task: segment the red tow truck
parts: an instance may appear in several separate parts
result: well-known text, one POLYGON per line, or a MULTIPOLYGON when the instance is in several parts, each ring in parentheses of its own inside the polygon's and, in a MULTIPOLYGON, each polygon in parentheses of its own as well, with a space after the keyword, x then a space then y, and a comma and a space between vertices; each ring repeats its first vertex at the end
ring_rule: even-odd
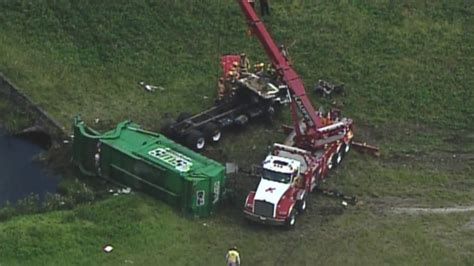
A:
POLYGON ((293 131, 288 141, 292 145, 274 144, 272 150, 263 162, 261 179, 257 189, 249 193, 245 201, 244 210, 245 217, 255 222, 278 225, 285 225, 290 228, 294 227, 297 214, 305 211, 309 194, 327 177, 328 171, 341 162, 342 158, 351 149, 352 131, 352 120, 330 112, 326 114, 315 111, 310 100, 306 94, 303 82, 291 66, 285 52, 281 46, 277 46, 247 0, 237 0, 247 19, 249 27, 260 41, 278 74, 282 83, 288 87, 291 100, 290 107, 293 124, 293 131))

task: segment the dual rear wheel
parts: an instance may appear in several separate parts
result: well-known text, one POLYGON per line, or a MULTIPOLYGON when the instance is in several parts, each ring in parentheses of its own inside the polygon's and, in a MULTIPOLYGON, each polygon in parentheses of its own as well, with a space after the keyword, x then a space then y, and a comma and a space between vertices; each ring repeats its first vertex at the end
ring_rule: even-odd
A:
POLYGON ((350 148, 351 142, 346 142, 348 143, 343 143, 336 153, 331 156, 327 163, 328 169, 330 170, 341 163, 342 159, 346 153, 350 151, 350 148))
POLYGON ((222 134, 219 127, 216 123, 210 122, 203 127, 202 131, 195 129, 190 130, 186 137, 186 142, 187 146, 199 151, 204 149, 207 143, 216 143, 220 141, 222 134))
POLYGON ((218 124, 214 122, 210 122, 206 124, 200 129, 195 128, 187 131, 186 135, 182 136, 175 130, 174 126, 178 123, 182 122, 192 117, 192 114, 185 112, 180 113, 175 121, 169 118, 165 120, 162 126, 160 131, 166 136, 172 139, 178 139, 182 138, 187 146, 193 150, 200 151, 204 149, 207 143, 216 143, 220 141, 222 134, 220 128, 218 124))

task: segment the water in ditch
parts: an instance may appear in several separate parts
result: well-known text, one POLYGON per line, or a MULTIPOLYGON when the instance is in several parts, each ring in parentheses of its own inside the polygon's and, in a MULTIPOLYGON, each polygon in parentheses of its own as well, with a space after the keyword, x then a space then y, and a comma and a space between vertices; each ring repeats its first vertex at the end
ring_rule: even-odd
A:
POLYGON ((43 169, 40 163, 34 161, 34 157, 38 155, 43 149, 27 141, 9 136, 0 128, 0 206, 3 206, 7 201, 14 203, 32 193, 37 194, 42 198, 48 192, 55 193, 57 188, 58 178, 51 175, 43 169))

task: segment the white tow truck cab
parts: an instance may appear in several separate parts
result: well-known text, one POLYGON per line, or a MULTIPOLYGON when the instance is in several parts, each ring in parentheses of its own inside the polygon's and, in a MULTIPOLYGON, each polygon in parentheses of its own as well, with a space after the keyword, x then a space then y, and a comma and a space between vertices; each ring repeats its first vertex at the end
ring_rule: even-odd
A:
POLYGON ((262 175, 256 191, 250 191, 246 199, 244 209, 244 214, 247 219, 257 222, 275 225, 284 225, 290 228, 294 227, 296 220, 296 215, 305 211, 307 203, 306 200, 310 192, 323 180, 327 173, 332 167, 340 162, 343 154, 349 150, 350 139, 342 139, 341 141, 333 142, 322 149, 312 153, 308 151, 290 146, 279 144, 274 144, 273 149, 263 162, 263 166, 262 175))

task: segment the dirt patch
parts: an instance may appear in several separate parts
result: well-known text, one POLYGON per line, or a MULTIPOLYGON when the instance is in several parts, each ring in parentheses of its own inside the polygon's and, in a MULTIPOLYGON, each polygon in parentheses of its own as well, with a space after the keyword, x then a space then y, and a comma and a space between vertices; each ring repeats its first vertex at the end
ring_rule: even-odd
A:
POLYGON ((474 153, 458 153, 444 152, 438 151, 440 152, 424 153, 396 153, 385 157, 385 163, 392 165, 406 165, 413 166, 428 167, 434 169, 448 171, 456 173, 462 172, 474 168, 474 153))
POLYGON ((470 206, 459 206, 455 207, 437 208, 432 208, 410 207, 404 207, 392 208, 389 210, 393 213, 400 214, 408 214, 412 215, 425 214, 449 214, 453 213, 470 212, 474 212, 474 205, 470 206))
MULTIPOLYGON (((369 209, 373 212, 378 214, 385 215, 389 213, 394 214, 420 215, 427 214, 448 214, 455 213, 474 212, 474 204, 472 204, 461 206, 455 206, 457 205, 446 207, 426 207, 415 199, 413 198, 384 197, 383 197, 375 199, 371 198, 366 200, 363 205, 365 207, 369 209)), ((472 221, 474 227, 474 218, 472 221)))

